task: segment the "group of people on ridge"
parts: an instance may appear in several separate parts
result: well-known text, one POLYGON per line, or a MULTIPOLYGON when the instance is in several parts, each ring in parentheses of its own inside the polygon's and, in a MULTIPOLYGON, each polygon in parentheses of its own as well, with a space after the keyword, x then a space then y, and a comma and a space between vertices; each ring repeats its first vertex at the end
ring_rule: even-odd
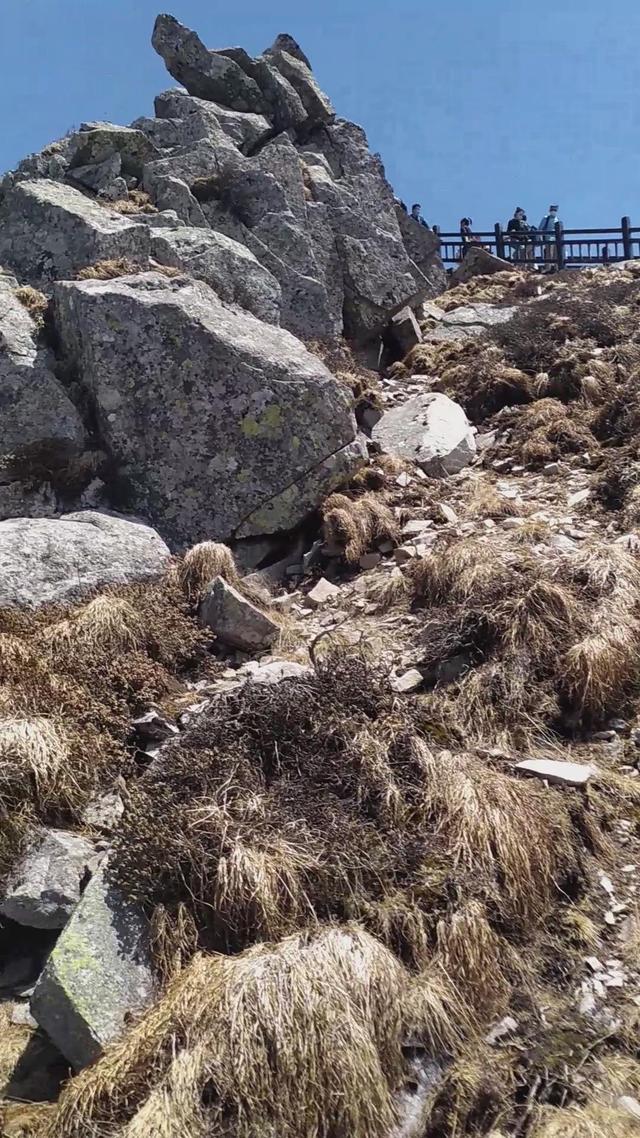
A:
MULTIPOLYGON (((536 244, 542 244, 545 261, 550 263, 556 260, 556 226, 559 222, 558 205, 551 205, 537 227, 528 224, 526 212, 521 207, 517 207, 507 226, 506 235, 513 262, 534 260, 536 244)), ((463 257, 470 246, 482 244, 472 231, 472 218, 462 218, 460 224, 460 231, 463 247, 463 257)))

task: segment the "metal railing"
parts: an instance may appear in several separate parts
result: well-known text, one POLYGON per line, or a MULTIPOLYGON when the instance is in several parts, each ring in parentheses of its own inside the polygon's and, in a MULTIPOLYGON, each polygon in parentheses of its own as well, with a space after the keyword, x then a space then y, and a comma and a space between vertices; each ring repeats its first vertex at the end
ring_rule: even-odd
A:
POLYGON ((508 234, 498 222, 492 231, 475 233, 471 240, 464 240, 459 233, 442 233, 437 225, 433 227, 441 241, 440 253, 445 266, 456 267, 462 261, 467 250, 474 246, 481 246, 502 259, 524 267, 538 265, 560 269, 610 263, 640 258, 640 226, 632 227, 629 217, 622 217, 619 228, 565 229, 560 221, 556 223, 553 235, 534 232, 508 234))

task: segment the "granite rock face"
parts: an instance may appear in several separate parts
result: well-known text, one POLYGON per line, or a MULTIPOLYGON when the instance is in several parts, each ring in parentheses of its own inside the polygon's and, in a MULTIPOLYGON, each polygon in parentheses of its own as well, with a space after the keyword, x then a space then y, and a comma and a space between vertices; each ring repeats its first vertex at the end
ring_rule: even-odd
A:
MULTIPOLYGON (((317 358, 289 333, 224 305, 206 284, 151 273, 107 281, 61 282, 55 288, 56 319, 63 349, 95 406, 98 427, 130 498, 126 507, 158 524, 172 543, 178 546, 206 539, 227 540, 247 528, 247 518, 281 499, 281 510, 271 518, 269 533, 292 528, 310 509, 308 486, 313 486, 311 501, 316 502, 335 483, 332 471, 322 466, 350 453, 355 439, 355 424, 346 391, 317 358)), ((257 524, 251 532, 263 532, 257 524)))
POLYGON ((157 533, 148 526, 126 518, 86 511, 57 518, 15 518, 0 522, 0 608, 16 605, 32 608, 51 603, 64 603, 82 596, 100 586, 117 585, 161 577, 169 566, 170 552, 157 533))

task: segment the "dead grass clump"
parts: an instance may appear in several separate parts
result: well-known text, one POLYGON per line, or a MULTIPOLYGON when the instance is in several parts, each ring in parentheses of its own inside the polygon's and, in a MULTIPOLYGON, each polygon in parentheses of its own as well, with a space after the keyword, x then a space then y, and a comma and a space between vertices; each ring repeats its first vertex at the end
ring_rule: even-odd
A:
POLYGON ((126 258, 118 258, 98 262, 79 270, 75 278, 79 280, 87 280, 91 279, 108 280, 143 272, 144 268, 136 262, 126 258))
POLYGON ((516 964, 517 954, 509 949, 504 940, 492 928, 483 904, 473 901, 439 922, 436 932, 437 942, 436 957, 447 975, 454 976, 466 999, 471 1000, 478 1015, 499 1019, 508 1009, 513 983, 521 980, 522 966, 516 964))
MULTIPOLYGON (((436 304, 444 311, 451 311, 463 305, 482 303, 499 305, 508 301, 511 296, 536 295, 527 289, 523 291, 523 286, 528 277, 518 271, 505 270, 491 275, 479 275, 461 284, 457 284, 437 299, 436 304)), ((533 283, 537 283, 533 277, 533 283)))
POLYGON ((379 542, 389 540, 396 542, 399 538, 399 525, 393 513, 381 498, 372 493, 367 493, 356 499, 351 499, 343 494, 336 493, 331 495, 323 504, 322 509, 325 540, 343 549, 345 558, 349 564, 357 564, 361 556, 379 542))
POLYGON ((16 299, 26 308, 36 323, 40 326, 44 325, 45 318, 49 305, 49 299, 44 293, 30 286, 22 286, 15 290, 16 299))
MULTIPOLYGON (((428 1043, 432 1024, 425 1018, 420 999, 412 999, 418 985, 383 946, 355 926, 304 932, 274 945, 259 945, 236 957, 199 957, 176 979, 160 1004, 98 1063, 69 1083, 45 1132, 47 1138, 84 1138, 89 1133, 166 1138, 179 1132, 220 1138, 231 1133, 238 1138, 252 1138, 259 1133, 275 1133, 281 1138, 314 1138, 320 1132, 328 1138, 383 1138, 402 1120, 399 1093, 411 1074, 402 1050, 406 1040, 428 1043)), ((449 1035, 456 1034, 456 1024, 448 1023, 449 1035)))
POLYGON ((226 582, 236 588, 240 587, 241 579, 231 550, 225 544, 208 541, 200 543, 188 550, 178 564, 177 572, 180 584, 188 600, 193 603, 199 603, 206 588, 216 576, 222 576, 226 582))
POLYGON ((488 743, 500 738, 523 747, 557 727, 562 719, 571 728, 596 722, 621 711, 636 689, 640 646, 640 575, 633 555, 617 547, 583 551, 579 556, 545 560, 510 551, 505 553, 478 540, 462 540, 408 565, 405 575, 415 603, 424 614, 420 634, 423 653, 421 668, 435 685, 447 665, 454 667, 453 683, 440 685, 428 700, 434 713, 437 704, 475 739, 488 743))
POLYGON ((626 505, 637 486, 640 485, 640 465, 636 446, 625 446, 605 453, 594 483, 594 496, 605 509, 615 511, 623 509, 626 505))
POLYGON ((596 1099, 585 1106, 575 1104, 562 1108, 548 1106, 536 1109, 535 1121, 531 1130, 531 1138, 638 1138, 638 1121, 623 1109, 612 1104, 599 1103, 596 1099))
POLYGON ((51 648, 53 655, 64 658, 73 653, 92 654, 97 651, 113 656, 119 654, 138 650, 145 644, 146 632, 140 613, 126 600, 111 593, 103 593, 78 610, 70 618, 56 622, 44 631, 44 640, 51 648))
POLYGON ((110 209, 122 215, 134 215, 142 213, 158 213, 157 207, 152 202, 149 194, 142 190, 138 189, 129 190, 127 197, 113 201, 102 201, 101 204, 110 209))
POLYGON ((523 502, 518 504, 512 499, 506 497, 499 492, 496 487, 480 476, 471 482, 467 493, 466 512, 470 517, 479 518, 489 518, 497 520, 507 517, 521 515, 527 508, 523 502))
POLYGON ((73 789, 73 774, 69 767, 70 749, 63 725, 42 717, 6 717, 0 719, 0 799, 6 807, 16 807, 29 800, 44 810, 49 801, 59 795, 63 788, 71 797, 73 789))

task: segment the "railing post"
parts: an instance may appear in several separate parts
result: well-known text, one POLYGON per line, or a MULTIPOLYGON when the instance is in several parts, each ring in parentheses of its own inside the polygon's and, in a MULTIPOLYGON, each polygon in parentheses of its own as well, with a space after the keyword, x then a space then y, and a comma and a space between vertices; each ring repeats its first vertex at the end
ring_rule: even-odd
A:
POLYGON ((505 254, 504 237, 501 223, 496 222, 494 227, 496 250, 496 255, 503 260, 506 259, 505 254))
POLYGON ((555 236, 556 252, 557 266, 559 270, 563 269, 565 265, 564 235, 562 222, 558 221, 555 224, 555 236))
POLYGON ((633 258, 632 247, 631 222, 629 216, 624 216, 621 221, 623 249, 625 261, 633 258))

